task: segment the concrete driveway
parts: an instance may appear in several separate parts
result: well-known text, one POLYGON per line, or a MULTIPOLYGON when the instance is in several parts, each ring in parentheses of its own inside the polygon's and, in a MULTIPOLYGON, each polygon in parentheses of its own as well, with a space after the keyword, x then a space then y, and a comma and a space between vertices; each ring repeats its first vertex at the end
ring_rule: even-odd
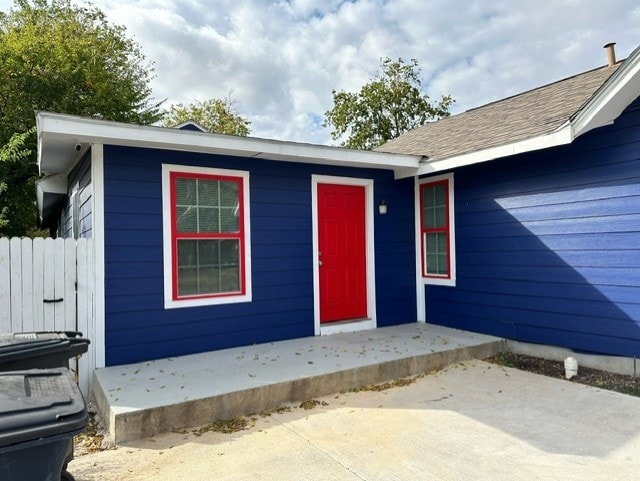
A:
POLYGON ((114 450, 81 457, 70 463, 69 470, 78 481, 109 480, 423 480, 632 480, 640 477, 640 399, 477 361, 470 361, 421 378, 412 384, 383 391, 336 394, 317 399, 323 403, 310 410, 299 408, 265 417, 258 416, 253 428, 232 434, 208 432, 201 435, 172 433, 118 447, 114 450))

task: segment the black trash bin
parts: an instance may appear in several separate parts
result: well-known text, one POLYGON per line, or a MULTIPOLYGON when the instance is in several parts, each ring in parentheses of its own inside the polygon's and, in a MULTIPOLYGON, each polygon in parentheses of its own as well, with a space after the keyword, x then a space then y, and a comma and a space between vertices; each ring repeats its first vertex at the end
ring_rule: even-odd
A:
POLYGON ((88 419, 88 413, 81 393, 68 368, 4 372, 0 374, 0 480, 44 480, 57 481, 63 477, 67 461, 73 450, 73 436, 85 430, 88 419))
POLYGON ((70 359, 87 352, 90 340, 82 337, 82 333, 73 331, 58 332, 54 331, 47 332, 23 332, 4 334, 0 334, 0 371, 24 370, 37 368, 44 369, 59 367, 68 367, 70 359))

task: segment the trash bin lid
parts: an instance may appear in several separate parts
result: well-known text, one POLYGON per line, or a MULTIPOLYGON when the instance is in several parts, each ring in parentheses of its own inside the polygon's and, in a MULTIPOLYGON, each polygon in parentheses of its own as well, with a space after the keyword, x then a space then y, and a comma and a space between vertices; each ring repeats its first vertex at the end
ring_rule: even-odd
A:
POLYGON ((68 368, 51 369, 6 372, 0 374, 0 447, 36 439, 67 433, 74 433, 83 429, 86 425, 88 417, 83 397, 68 368))
MULTIPOLYGON (((59 331, 52 331, 48 332, 23 332, 4 334, 0 334, 0 364, 52 354, 63 353, 69 358, 79 355, 87 351, 89 340, 82 337, 82 333, 73 331, 57 332, 59 331)), ((54 367, 52 366, 37 366, 40 367, 54 367)))

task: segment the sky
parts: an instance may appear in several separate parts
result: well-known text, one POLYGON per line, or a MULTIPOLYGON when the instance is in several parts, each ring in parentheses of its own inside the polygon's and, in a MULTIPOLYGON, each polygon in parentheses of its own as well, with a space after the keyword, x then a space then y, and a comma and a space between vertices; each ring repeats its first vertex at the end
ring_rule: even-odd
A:
MULTIPOLYGON (((356 92, 377 74, 381 57, 416 59, 420 65, 423 92, 435 101, 447 94, 456 99, 451 113, 457 113, 606 64, 605 43, 616 42, 617 59, 626 58, 640 43, 640 3, 636 0, 209 0, 93 0, 93 4, 103 11, 111 23, 126 26, 127 35, 137 42, 146 58, 154 63, 155 77, 151 84, 155 100, 165 100, 165 105, 231 97, 236 100, 240 113, 250 121, 251 136, 312 143, 334 145, 329 128, 322 126, 325 112, 332 107, 332 90, 356 92)), ((12 0, 0 0, 0 10, 7 12, 12 5, 12 0)))

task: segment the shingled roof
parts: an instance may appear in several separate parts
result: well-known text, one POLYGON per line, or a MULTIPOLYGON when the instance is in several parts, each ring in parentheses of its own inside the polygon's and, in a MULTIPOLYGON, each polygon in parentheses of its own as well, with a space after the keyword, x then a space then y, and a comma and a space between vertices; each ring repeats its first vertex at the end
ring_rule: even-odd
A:
POLYGON ((435 161, 520 141, 553 132, 568 121, 592 98, 595 93, 618 68, 622 64, 617 62, 614 66, 595 69, 556 82, 421 126, 375 149, 384 152, 422 155, 429 161, 435 161))
POLYGON ((375 149, 381 152, 409 154, 422 157, 417 175, 431 174, 459 167, 568 144, 591 130, 613 123, 632 102, 640 97, 640 46, 636 47, 626 60, 616 63, 613 42, 605 45, 608 55, 608 66, 592 70, 419 127, 375 149))

